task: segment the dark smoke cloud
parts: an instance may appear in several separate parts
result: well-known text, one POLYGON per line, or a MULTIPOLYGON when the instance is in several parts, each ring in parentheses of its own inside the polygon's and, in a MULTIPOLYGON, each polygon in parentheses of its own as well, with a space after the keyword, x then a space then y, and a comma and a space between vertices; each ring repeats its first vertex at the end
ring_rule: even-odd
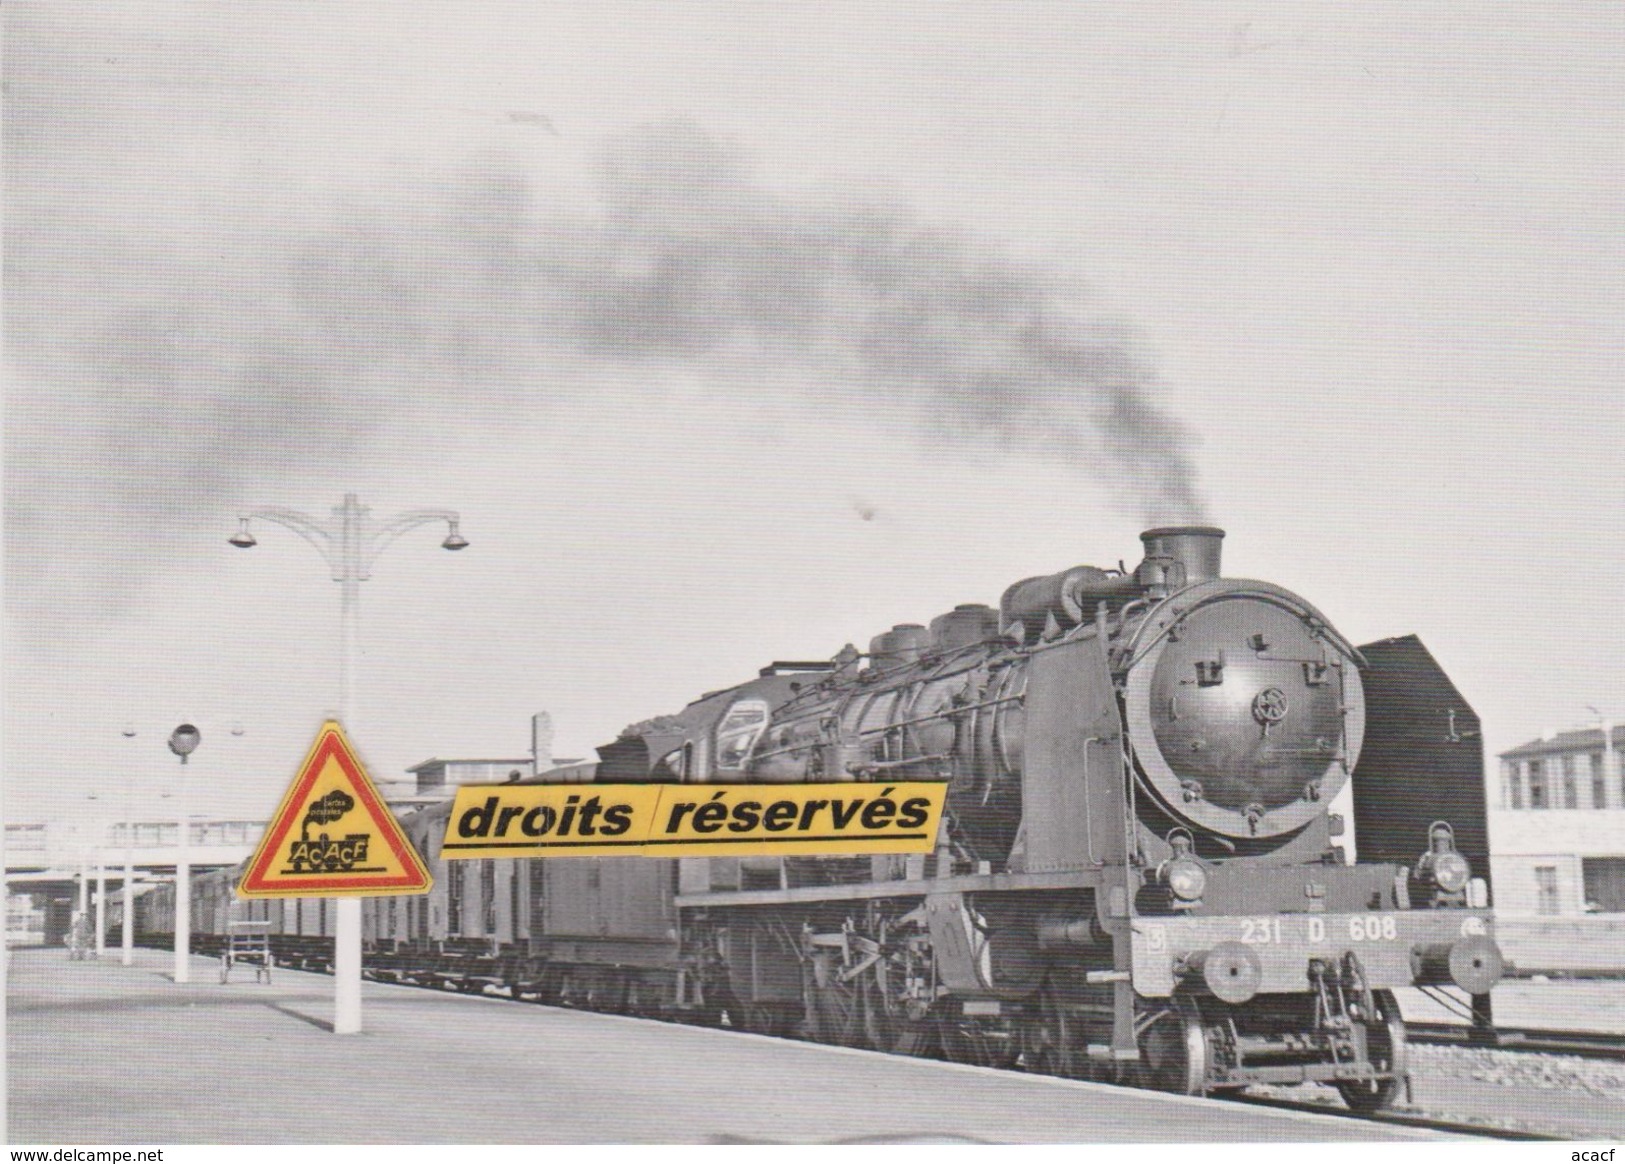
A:
POLYGON ((1049 458, 1106 482, 1124 510, 1147 523, 1201 518, 1185 429, 1156 404, 1157 377, 1127 333, 1082 311, 1063 288, 961 234, 924 224, 904 211, 774 193, 754 178, 744 156, 688 123, 647 126, 609 143, 602 153, 599 205, 587 211, 538 210, 558 202, 500 155, 470 158, 449 176, 425 168, 368 190, 336 180, 290 213, 272 190, 250 195, 234 176, 180 175, 173 205, 147 186, 129 206, 97 193, 100 161, 163 170, 163 139, 98 97, 94 84, 30 87, 24 66, 5 133, 14 194, 6 229, 8 347, 13 364, 6 439, 7 606, 49 628, 64 611, 81 617, 118 613, 181 539, 310 471, 376 452, 392 418, 427 409, 470 423, 516 410, 562 408, 559 368, 653 363, 700 368, 719 393, 814 392, 833 408, 911 426, 926 442, 945 437, 982 444, 1008 456, 1049 458), (763 358, 798 368, 797 388, 747 371, 763 358))
POLYGON ((1156 374, 1122 328, 1075 314, 1054 282, 957 233, 925 225, 903 213, 777 198, 754 183, 742 159, 694 125, 676 123, 644 128, 611 144, 604 161, 605 221, 576 296, 581 339, 593 350, 619 358, 704 354, 740 342, 792 355, 826 374, 819 389, 863 406, 903 409, 929 431, 993 442, 1012 455, 1041 454, 1103 479, 1126 510, 1146 522, 1196 520, 1202 516, 1186 428, 1155 404, 1156 374))

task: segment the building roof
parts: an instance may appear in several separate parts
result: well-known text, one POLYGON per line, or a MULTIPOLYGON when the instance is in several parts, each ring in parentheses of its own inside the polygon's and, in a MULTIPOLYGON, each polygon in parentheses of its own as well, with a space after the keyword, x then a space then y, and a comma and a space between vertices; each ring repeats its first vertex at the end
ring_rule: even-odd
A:
POLYGON ((451 765, 529 765, 532 761, 532 757, 527 756, 520 758, 468 759, 464 758, 454 759, 445 759, 433 758, 407 768, 406 771, 413 774, 429 769, 451 765))
MULTIPOLYGON (((1594 751, 1604 748, 1603 729, 1598 727, 1559 732, 1549 738, 1539 738, 1499 754, 1501 759, 1517 759, 1570 753, 1594 751)), ((1615 725, 1611 729, 1612 743, 1615 750, 1625 749, 1625 725, 1615 725)))

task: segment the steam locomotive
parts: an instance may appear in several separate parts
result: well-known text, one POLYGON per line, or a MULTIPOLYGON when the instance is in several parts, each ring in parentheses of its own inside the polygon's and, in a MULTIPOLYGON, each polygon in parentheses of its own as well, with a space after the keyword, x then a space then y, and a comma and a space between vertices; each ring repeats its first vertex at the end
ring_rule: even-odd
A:
MULTIPOLYGON (((821 662, 775 662, 748 681, 626 729, 591 762, 542 772, 540 782, 947 781, 947 808, 934 853, 911 856, 440 860, 449 802, 415 812, 402 822, 436 878, 431 895, 366 901, 365 966, 372 977, 466 989, 504 988, 517 998, 719 1023, 766 1033, 1208 1095, 1261 1083, 1328 1082, 1359 1110, 1390 1106, 1408 1080, 1405 1030, 1394 988, 1456 991, 1480 1027, 1490 1023, 1490 989, 1504 971, 1490 912, 1481 742, 1476 716, 1418 640, 1400 637, 1356 648, 1309 602, 1274 584, 1220 576, 1222 530, 1182 526, 1143 533, 1144 558, 1133 571, 1084 566, 1012 584, 998 607, 963 605, 925 625, 901 625, 821 662)), ((268 919, 280 961, 331 959, 331 903, 291 900, 232 904, 233 870, 204 876, 192 895, 195 932, 220 934, 231 917, 268 919)), ((145 937, 162 942, 172 898, 143 898, 145 937)))

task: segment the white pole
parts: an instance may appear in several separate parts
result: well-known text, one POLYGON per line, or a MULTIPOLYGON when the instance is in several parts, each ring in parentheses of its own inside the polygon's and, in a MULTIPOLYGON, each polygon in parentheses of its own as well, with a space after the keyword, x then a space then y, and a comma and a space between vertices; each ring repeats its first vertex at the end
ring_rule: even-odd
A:
POLYGON ((133 856, 127 844, 124 871, 122 937, 121 950, 121 964, 130 967, 133 963, 133 856))
MULTIPOLYGON (((359 587, 362 571, 364 511, 355 494, 346 494, 340 513, 340 533, 339 554, 341 594, 341 721, 347 733, 352 730, 355 707, 355 692, 358 651, 359 587)), ((337 898, 335 915, 334 1008, 334 1034, 360 1033, 362 1029, 361 974, 361 904, 359 898, 337 898)))
MULTIPOLYGON (((122 942, 121 964, 130 967, 133 963, 133 834, 132 799, 133 769, 127 772, 124 783, 124 823, 125 835, 122 942)), ((136 733, 133 724, 122 730, 125 739, 134 738, 136 733)))
POLYGON ((96 936, 95 952, 98 959, 105 955, 105 899, 106 893, 105 864, 103 852, 98 848, 97 859, 95 914, 96 936))
POLYGON ((130 967, 133 963, 133 881, 134 877, 133 862, 133 826, 129 806, 128 793, 126 797, 125 846, 121 956, 121 964, 130 967))
POLYGON ((182 984, 190 982, 190 821, 187 809, 185 757, 183 755, 178 796, 180 804, 180 820, 176 872, 174 952, 174 982, 182 984))

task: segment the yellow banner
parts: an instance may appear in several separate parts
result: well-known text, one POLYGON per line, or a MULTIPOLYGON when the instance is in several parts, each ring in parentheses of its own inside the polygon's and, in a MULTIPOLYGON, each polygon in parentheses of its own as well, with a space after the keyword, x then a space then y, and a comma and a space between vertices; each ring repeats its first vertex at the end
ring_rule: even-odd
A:
POLYGON ((458 789, 440 852, 444 859, 519 857, 639 855, 648 857, 892 853, 927 853, 934 849, 948 785, 942 782, 850 783, 775 785, 662 784, 466 785, 458 789))

